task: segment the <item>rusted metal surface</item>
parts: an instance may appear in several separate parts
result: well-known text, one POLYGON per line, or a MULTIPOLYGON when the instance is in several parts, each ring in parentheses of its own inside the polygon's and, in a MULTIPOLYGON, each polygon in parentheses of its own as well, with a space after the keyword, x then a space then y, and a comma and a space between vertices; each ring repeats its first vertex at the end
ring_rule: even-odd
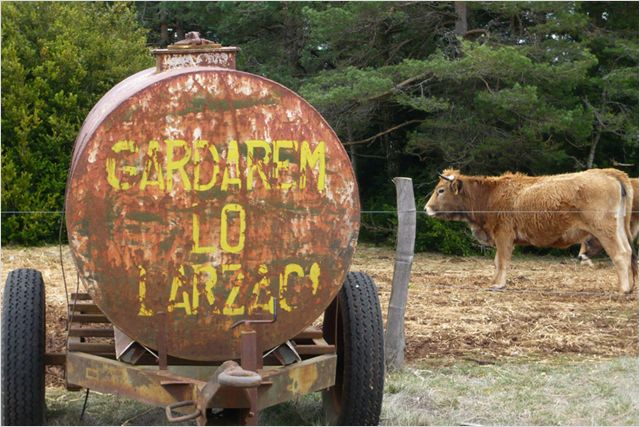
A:
POLYGON ((294 347, 296 351, 297 351, 299 355, 310 355, 327 354, 332 353, 336 351, 335 345, 331 345, 327 344, 323 345, 319 345, 315 344, 311 345, 307 345, 303 344, 304 345, 295 345, 294 347))
POLYGON ((236 56, 239 48, 229 47, 220 47, 222 48, 208 49, 205 53, 200 49, 161 49, 153 51, 156 58, 156 66, 157 70, 164 71, 171 69, 186 67, 207 66, 218 67, 232 69, 236 69, 236 56))
POLYGON ((44 354, 44 364, 47 365, 65 365, 66 363, 66 353, 58 352, 49 352, 44 354))
MULTIPOLYGON (((260 368, 262 367, 262 352, 258 352, 257 343, 257 332, 249 325, 243 325, 244 330, 241 333, 241 364, 243 371, 247 373, 246 382, 251 382, 251 375, 260 368)), ((245 415, 244 425, 257 425, 258 417, 258 410, 257 405, 258 391, 256 386, 246 390, 246 393, 250 406, 248 414, 245 415)), ((238 387, 244 380, 243 376, 237 376, 229 379, 236 381, 238 387)))
POLYGON ((91 343, 83 342, 77 341, 79 342, 69 342, 68 347, 68 351, 74 351, 85 352, 95 354, 113 354, 115 351, 113 344, 95 343, 91 343))
POLYGON ((265 381, 269 381, 273 384, 268 388, 260 387, 258 398, 258 409, 261 410, 274 405, 294 399, 308 393, 314 392, 326 389, 334 385, 337 362, 337 356, 333 354, 315 357, 286 367, 271 371, 272 375, 267 374, 267 370, 260 371, 265 381))
POLYGON ((223 47, 219 44, 206 39, 200 38, 200 33, 196 31, 192 31, 185 34, 185 38, 179 41, 168 46, 170 48, 185 48, 189 49, 196 48, 204 49, 213 48, 218 48, 223 47))
POLYGON ((158 313, 166 312, 166 346, 168 355, 193 360, 225 360, 240 356, 240 329, 230 327, 241 320, 277 320, 270 324, 253 324, 259 336, 259 353, 294 337, 320 315, 339 290, 352 260, 359 226, 359 207, 357 186, 348 157, 336 135, 320 115, 299 96, 271 80, 234 70, 209 67, 188 67, 159 72, 145 70, 119 84, 102 99, 90 113, 76 141, 66 197, 66 214, 70 245, 83 282, 89 294, 111 322, 141 344, 157 350, 159 332, 158 313))
MULTIPOLYGON (((178 375, 170 372, 132 366, 124 363, 84 353, 71 352, 67 356, 66 372, 68 383, 98 391, 117 394, 157 406, 167 406, 177 402, 194 401, 202 408, 246 408, 250 405, 246 393, 247 389, 231 387, 220 388, 216 381, 205 381, 178 375)), ((331 387, 334 383, 334 373, 336 369, 337 356, 333 354, 319 356, 282 368, 265 368, 258 371, 263 378, 263 383, 258 387, 257 410, 261 410, 306 394, 331 387)), ((237 363, 229 361, 214 370, 212 377, 216 378, 221 372, 238 367, 237 363)))
POLYGON ((77 313, 73 312, 73 321, 80 323, 111 323, 109 319, 106 316, 98 314, 89 314, 77 313))
POLYGON ((95 337, 114 338, 114 331, 112 327, 106 328, 92 328, 88 327, 84 328, 76 327, 70 327, 68 331, 68 336, 89 337, 95 337))
POLYGON ((68 304, 69 309, 78 313, 79 314, 102 314, 101 310, 94 304, 90 302, 76 302, 74 301, 68 304))
POLYGON ((157 335, 156 346, 158 354, 158 365, 160 370, 166 370, 168 366, 167 329, 167 317, 165 311, 161 311, 154 316, 157 322, 157 335))
POLYGON ((209 66, 233 69, 236 69, 236 55, 239 49, 235 47, 223 47, 219 44, 200 38, 199 32, 188 32, 185 39, 171 45, 166 49, 156 49, 153 52, 156 57, 156 68, 158 72, 178 68, 186 67, 209 66))
POLYGON ((316 327, 312 326, 307 328, 298 334, 295 338, 296 339, 314 339, 321 338, 323 337, 323 333, 321 329, 320 329, 316 327))
POLYGON ((117 394, 156 406, 165 406, 171 403, 193 399, 193 388, 204 384, 204 382, 190 379, 184 379, 175 375, 167 376, 159 375, 159 371, 139 368, 120 362, 93 355, 82 353, 69 352, 67 356, 66 373, 68 383, 99 391, 117 394), (175 380, 173 384, 165 387, 160 383, 169 379, 175 380), (177 379, 182 379, 178 384, 177 379))
POLYGON ((172 423, 184 422, 198 418, 202 413, 196 408, 191 412, 185 415, 177 416, 172 413, 176 410, 187 407, 191 408, 191 407, 195 408, 195 401, 191 400, 179 402, 166 406, 165 411, 167 420, 172 423))

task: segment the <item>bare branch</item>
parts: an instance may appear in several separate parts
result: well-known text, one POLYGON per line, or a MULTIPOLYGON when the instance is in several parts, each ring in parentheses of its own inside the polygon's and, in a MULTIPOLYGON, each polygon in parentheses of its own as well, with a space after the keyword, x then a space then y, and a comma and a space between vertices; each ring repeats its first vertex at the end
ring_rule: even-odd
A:
POLYGON ((467 39, 477 35, 479 36, 483 36, 487 37, 490 35, 489 31, 488 31, 484 29, 475 29, 467 31, 462 36, 467 39))
POLYGON ((577 158, 578 157, 572 156, 568 156, 571 158, 575 161, 576 166, 580 169, 586 169, 586 164, 577 158))
POLYGON ((430 74, 430 70, 417 76, 412 77, 401 82, 389 90, 378 95, 365 99, 364 102, 377 100, 396 93, 403 88, 415 82, 425 78, 430 74))
POLYGON ((611 159, 611 161, 614 166, 627 167, 632 167, 636 165, 632 163, 621 163, 615 160, 616 159, 611 159))
POLYGON ((488 91, 493 94, 494 92, 491 88, 489 84, 483 77, 479 76, 478 78, 484 83, 488 91))
POLYGON ((357 153, 355 153, 355 156, 365 158, 372 158, 386 160, 387 158, 386 156, 374 155, 368 155, 357 153))
POLYGON ((414 119, 388 129, 384 131, 378 133, 368 138, 362 140, 345 142, 343 145, 345 146, 368 143, 382 136, 409 125, 415 123, 422 122, 422 119, 414 119))

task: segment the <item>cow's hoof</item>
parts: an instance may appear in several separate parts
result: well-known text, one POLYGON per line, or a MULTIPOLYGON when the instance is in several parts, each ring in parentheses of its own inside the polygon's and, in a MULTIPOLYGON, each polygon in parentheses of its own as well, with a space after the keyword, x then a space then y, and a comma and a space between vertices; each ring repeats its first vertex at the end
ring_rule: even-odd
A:
POLYGON ((494 285, 488 289, 489 291, 498 292, 504 291, 506 289, 506 285, 494 285))
POLYGON ((581 259, 580 264, 581 266, 585 266, 593 268, 594 266, 593 262, 588 258, 584 259, 581 259))

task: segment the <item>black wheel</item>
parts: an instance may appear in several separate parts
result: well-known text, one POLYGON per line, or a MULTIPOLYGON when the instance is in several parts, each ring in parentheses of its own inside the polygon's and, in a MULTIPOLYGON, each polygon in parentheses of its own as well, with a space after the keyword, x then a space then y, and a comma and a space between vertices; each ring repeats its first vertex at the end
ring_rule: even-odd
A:
POLYGON ((2 396, 2 425, 40 425, 44 424, 45 408, 44 360, 45 346, 45 291, 41 273, 31 269, 19 269, 10 272, 7 278, 3 296, 1 344, 2 370, 1 392, 2 396))
POLYGON ((384 358, 382 314, 375 284, 367 274, 359 272, 350 272, 338 296, 325 312, 323 330, 325 339, 331 344, 336 344, 338 357, 335 386, 322 393, 325 414, 328 422, 333 425, 378 425, 381 411, 384 385, 384 358))

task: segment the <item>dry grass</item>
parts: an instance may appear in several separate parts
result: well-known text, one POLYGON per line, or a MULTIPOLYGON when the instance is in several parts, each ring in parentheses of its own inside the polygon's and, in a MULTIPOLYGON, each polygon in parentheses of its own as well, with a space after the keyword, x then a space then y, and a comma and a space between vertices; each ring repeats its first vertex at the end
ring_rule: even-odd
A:
MULTIPOLYGON (((636 288, 631 295, 619 294, 615 270, 608 258, 596 259, 593 268, 586 267, 569 258, 527 256, 515 258, 509 271, 508 289, 503 292, 487 291, 493 275, 493 260, 485 257, 449 257, 437 254, 421 253, 415 256, 410 285, 405 325, 407 337, 407 359, 415 361, 467 359, 484 361, 507 360, 515 358, 541 359, 566 354, 591 357, 638 356, 638 293, 636 288)), ((393 269, 394 253, 391 249, 360 246, 352 270, 367 271, 378 284, 384 314, 388 305, 393 269)))
MULTIPOLYGON (((466 359, 491 362, 499 360, 528 359, 538 360, 561 355, 585 356, 592 358, 638 355, 638 307, 637 288, 630 296, 618 293, 615 271, 608 258, 596 259, 594 268, 582 267, 573 259, 552 257, 516 257, 510 269, 508 290, 504 292, 487 292, 493 272, 493 260, 482 257, 450 257, 437 254, 422 253, 415 256, 406 317, 407 357, 410 361, 448 364, 455 360, 466 359)), ((62 351, 64 347, 64 331, 66 315, 64 290, 58 246, 39 248, 2 248, 2 282, 10 270, 21 267, 36 268, 43 273, 47 291, 47 346, 49 351, 62 351)), ((368 272, 378 284, 383 310, 386 314, 393 270, 394 253, 392 249, 360 245, 351 269, 368 272)), ((76 290, 76 274, 69 251, 65 246, 63 254, 69 291, 76 290)), ((59 383, 53 377, 49 377, 49 384, 59 383)))
MULTIPOLYGON (((495 293, 487 291, 493 272, 492 259, 480 257, 449 257, 436 254, 417 254, 414 261, 406 319, 408 370, 388 376, 382 422, 388 425, 527 424, 638 425, 638 307, 637 288, 631 296, 618 294, 615 272, 608 259, 596 260, 594 268, 582 267, 570 258, 536 257, 516 257, 510 270, 509 291, 495 293)), ((161 425, 166 423, 162 411, 128 400, 92 392, 85 421, 78 421, 83 395, 58 388, 49 388, 47 392, 49 421, 54 424, 134 424, 161 425)), ((35 268, 43 273, 47 291, 47 346, 49 351, 63 351, 66 302, 57 246, 40 248, 2 248, 2 282, 10 270, 22 267, 35 268)), ((378 284, 383 311, 386 315, 394 261, 394 250, 360 245, 351 269, 368 272, 378 284)), ((262 420, 267 424, 322 424, 318 395, 310 395, 264 412, 262 420)), ((69 291, 75 291, 76 275, 68 249, 64 248, 63 254, 69 291)), ((62 385, 62 371, 49 367, 48 385, 62 385)))

